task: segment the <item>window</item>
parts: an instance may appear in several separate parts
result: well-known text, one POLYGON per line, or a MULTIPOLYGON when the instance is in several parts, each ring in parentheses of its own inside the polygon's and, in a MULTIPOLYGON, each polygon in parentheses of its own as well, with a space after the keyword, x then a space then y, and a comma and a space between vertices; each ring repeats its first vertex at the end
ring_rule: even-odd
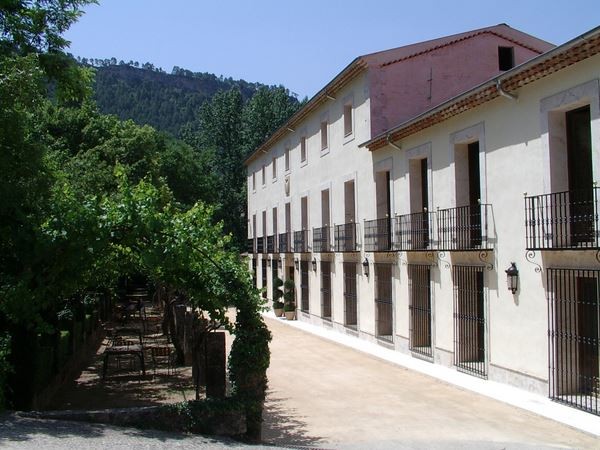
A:
POLYGON ((254 171, 252 174, 252 190, 255 191, 256 189, 256 174, 254 171))
POLYGON ((266 183, 266 169, 264 164, 262 167, 262 185, 264 186, 266 183))
POLYGON ((277 178, 277 160, 278 159, 274 158, 272 160, 272 176, 273 180, 276 180, 277 178))
POLYGON ((301 163, 306 162, 307 158, 306 151, 306 137, 304 136, 302 136, 300 142, 300 149, 301 163))
POLYGON ((327 149, 328 145, 328 122, 324 120, 321 124, 320 128, 321 132, 321 150, 323 150, 327 149))
POLYGON ((485 335, 486 323, 484 281, 483 267, 477 266, 457 266, 453 266, 454 298, 454 364, 460 370, 474 375, 483 377, 487 377, 486 358, 486 339, 485 335))
POLYGON ((289 171, 290 169, 290 149, 288 148, 285 149, 285 154, 284 158, 285 162, 285 171, 289 171))
POLYGON ((385 263, 374 263, 375 275, 375 303, 376 325, 376 338, 391 342, 393 341, 393 320, 392 281, 393 283, 392 265, 385 263))
POLYGON ((301 281, 301 310, 304 312, 309 312, 310 307, 309 300, 309 279, 308 272, 309 262, 305 260, 300 261, 301 281))
POLYGON ((549 360, 549 378, 550 398, 594 414, 600 415, 600 404, 598 400, 598 389, 600 385, 600 367, 599 363, 600 347, 600 288, 600 271, 581 268, 566 269, 558 268, 547 268, 547 291, 549 311, 548 318, 549 360))
POLYGON ((419 264, 408 264, 409 294, 409 349, 414 353, 430 358, 433 356, 432 349, 432 324, 431 289, 430 285, 431 277, 431 273, 430 266, 419 264))
POLYGON ((514 47, 503 47, 499 46, 498 49, 498 60, 499 70, 504 71, 512 69, 515 65, 514 60, 514 47))
POLYGON ((352 106, 352 105, 353 104, 349 103, 344 105, 343 113, 344 123, 344 135, 345 137, 350 135, 353 133, 352 106))
POLYGON ((356 330, 358 329, 358 320, 357 287, 356 264, 351 262, 344 262, 343 265, 344 293, 344 325, 349 328, 356 330))

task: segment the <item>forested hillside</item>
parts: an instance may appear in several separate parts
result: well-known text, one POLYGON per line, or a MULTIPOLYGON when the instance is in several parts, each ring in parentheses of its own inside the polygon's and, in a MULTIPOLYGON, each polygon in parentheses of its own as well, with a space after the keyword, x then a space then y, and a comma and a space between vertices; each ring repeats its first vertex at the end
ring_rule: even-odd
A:
POLYGON ((140 125, 147 124, 176 136, 180 136, 181 126, 193 121, 200 106, 220 91, 239 90, 245 102, 265 85, 229 78, 219 77, 210 73, 197 73, 175 66, 170 74, 150 63, 141 64, 131 61, 126 63, 122 61, 117 62, 114 58, 102 60, 85 58, 80 60, 80 64, 95 67, 96 71, 94 91, 94 96, 101 113, 113 114, 122 119, 131 119, 140 125))

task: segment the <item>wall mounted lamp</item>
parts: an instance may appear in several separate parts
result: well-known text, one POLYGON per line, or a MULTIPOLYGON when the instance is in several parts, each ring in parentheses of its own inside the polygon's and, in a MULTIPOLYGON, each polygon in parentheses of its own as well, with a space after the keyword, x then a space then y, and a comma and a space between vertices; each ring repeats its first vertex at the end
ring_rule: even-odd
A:
POLYGON ((317 267, 317 263, 316 258, 313 258, 312 263, 312 267, 313 271, 315 271, 316 273, 317 267))
POLYGON ((515 294, 518 288, 518 281, 519 273, 515 263, 511 261, 511 266, 505 270, 507 277, 507 286, 510 291, 515 294))
POLYGON ((369 262, 367 258, 365 257, 364 261, 362 262, 363 270, 364 275, 368 277, 369 275, 369 262))
POLYGON ((295 266, 295 269, 298 270, 299 270, 299 261, 297 257, 294 262, 295 266))

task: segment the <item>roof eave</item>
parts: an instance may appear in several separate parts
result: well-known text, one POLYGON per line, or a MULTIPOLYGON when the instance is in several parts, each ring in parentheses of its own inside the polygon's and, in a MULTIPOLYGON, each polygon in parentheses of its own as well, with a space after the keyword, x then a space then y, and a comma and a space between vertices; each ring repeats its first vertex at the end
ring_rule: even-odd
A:
POLYGON ((263 142, 244 162, 246 166, 256 158, 261 153, 267 153, 270 147, 289 132, 293 132, 296 126, 304 117, 327 101, 333 95, 345 86, 361 72, 368 67, 367 63, 362 56, 356 58, 325 86, 312 97, 308 102, 280 127, 263 142))

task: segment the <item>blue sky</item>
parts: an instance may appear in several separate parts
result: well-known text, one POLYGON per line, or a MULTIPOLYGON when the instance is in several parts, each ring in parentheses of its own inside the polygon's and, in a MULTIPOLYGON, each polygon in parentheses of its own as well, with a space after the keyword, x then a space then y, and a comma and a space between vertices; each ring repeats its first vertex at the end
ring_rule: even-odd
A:
POLYGON ((301 97, 313 95, 358 55, 378 51, 492 25, 504 23, 555 44, 561 44, 600 24, 600 4, 597 0, 493 1, 430 1, 410 2, 399 0, 306 0, 291 2, 284 0, 223 0, 213 1, 179 0, 100 0, 100 4, 87 7, 85 15, 65 35, 72 43, 69 51, 76 56, 150 62, 170 72, 175 65, 197 72, 206 72, 269 84, 282 84, 301 97))

